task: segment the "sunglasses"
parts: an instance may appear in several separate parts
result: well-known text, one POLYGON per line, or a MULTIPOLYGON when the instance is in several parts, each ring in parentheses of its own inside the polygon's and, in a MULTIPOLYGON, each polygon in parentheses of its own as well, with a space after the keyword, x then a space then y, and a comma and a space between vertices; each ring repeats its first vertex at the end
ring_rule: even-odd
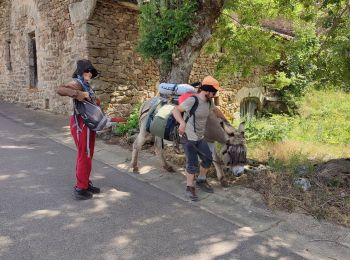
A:
POLYGON ((217 91, 208 91, 208 92, 213 94, 214 97, 217 93, 217 91))

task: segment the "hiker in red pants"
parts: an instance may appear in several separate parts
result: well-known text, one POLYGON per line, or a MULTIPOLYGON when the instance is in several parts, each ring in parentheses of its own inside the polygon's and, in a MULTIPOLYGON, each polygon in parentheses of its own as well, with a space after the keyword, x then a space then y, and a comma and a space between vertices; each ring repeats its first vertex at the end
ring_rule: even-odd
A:
MULTIPOLYGON (((73 114, 70 118, 70 129, 77 148, 76 169, 76 184, 74 188, 74 195, 76 199, 81 200, 91 199, 94 193, 100 193, 100 189, 93 186, 90 180, 90 176, 92 165, 92 160, 94 151, 96 132, 92 131, 85 125, 80 115, 75 110, 73 114)), ((61 96, 69 96, 74 100, 83 101, 84 99, 97 101, 95 95, 89 84, 90 80, 98 75, 98 73, 89 60, 77 60, 77 67, 72 77, 73 80, 59 87, 57 93, 61 96)))

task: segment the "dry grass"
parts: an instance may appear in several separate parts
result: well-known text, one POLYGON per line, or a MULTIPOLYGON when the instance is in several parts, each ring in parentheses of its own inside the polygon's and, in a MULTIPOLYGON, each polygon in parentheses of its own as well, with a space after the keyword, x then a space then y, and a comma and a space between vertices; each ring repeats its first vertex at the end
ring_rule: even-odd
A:
MULTIPOLYGON (((264 171, 259 174, 248 173, 238 178, 232 177, 227 178, 230 185, 241 185, 245 187, 253 189, 262 194, 268 206, 272 209, 276 209, 291 212, 298 212, 310 215, 318 219, 325 219, 345 226, 350 227, 350 182, 347 186, 337 187, 333 187, 323 181, 317 174, 314 164, 320 164, 324 158, 330 158, 329 155, 338 151, 340 156, 344 155, 350 157, 346 152, 344 147, 336 147, 332 148, 320 147, 320 153, 316 154, 318 157, 311 158, 306 156, 303 152, 309 152, 315 156, 316 145, 311 145, 303 150, 301 143, 295 142, 285 142, 267 146, 269 149, 268 151, 265 146, 259 147, 258 159, 262 158, 266 160, 273 158, 280 163, 282 167, 275 171, 264 171), (308 172, 303 176, 309 179, 312 186, 311 190, 306 192, 294 186, 293 182, 296 177, 300 177, 294 171, 294 166, 303 165, 307 166, 308 172)), ((182 154, 175 154, 173 147, 166 147, 165 152, 166 159, 181 167, 185 165, 185 156, 182 154)), ((207 175, 211 178, 216 179, 215 167, 211 167, 207 175)))
POLYGON ((164 155, 167 161, 172 163, 175 165, 184 167, 186 163, 186 159, 184 153, 176 151, 173 147, 165 146, 164 151, 164 155))
POLYGON ((126 150, 129 150, 131 155, 132 148, 132 144, 128 143, 128 141, 126 137, 121 137, 113 136, 106 140, 105 139, 105 143, 111 145, 117 145, 122 147, 126 150))
MULTIPOLYGON (((268 161, 270 157, 280 162, 283 167, 275 171, 267 171, 256 174, 248 173, 238 178, 232 177, 227 178, 230 185, 241 185, 255 190, 262 194, 269 208, 293 212, 299 212, 311 215, 317 219, 325 219, 345 226, 350 227, 350 186, 340 187, 331 187, 320 180, 314 172, 310 171, 305 177, 310 179, 312 187, 310 191, 305 192, 293 186, 293 181, 296 176, 290 167, 294 166, 300 163, 308 163, 312 165, 326 159, 337 157, 350 157, 350 146, 340 146, 318 145, 312 144, 306 145, 299 142, 286 141, 278 143, 266 143, 254 149, 248 149, 251 158, 256 158, 260 161, 268 161), (295 154, 299 155, 293 166, 290 160, 295 154), (311 153, 313 157, 309 156, 311 153)), ((165 146, 164 152, 167 161, 181 167, 185 166, 186 160, 183 153, 176 153, 173 147, 165 146)), ((105 142, 120 145, 125 148, 131 150, 131 145, 127 142, 126 138, 114 137, 105 142)), ((209 178, 216 179, 215 167, 211 167, 208 173, 209 178)), ((153 147, 149 145, 142 148, 153 153, 153 147)))
POLYGON ((260 144, 257 146, 248 146, 248 157, 260 161, 267 161, 269 157, 275 158, 283 162, 288 162, 291 154, 299 153, 305 155, 308 159, 318 161, 326 161, 331 159, 342 158, 350 158, 350 145, 335 145, 316 143, 308 143, 296 141, 289 141, 277 142, 267 142, 260 144))
POLYGON ((257 174, 247 174, 240 177, 236 184, 251 188, 262 194, 268 206, 273 209, 284 210, 290 212, 299 212, 311 215, 317 219, 325 219, 345 226, 350 227, 350 187, 346 187, 338 188, 330 187, 319 181, 316 175, 310 177, 312 187, 310 191, 305 192, 297 188, 292 185, 295 176, 293 174, 268 171, 257 174))

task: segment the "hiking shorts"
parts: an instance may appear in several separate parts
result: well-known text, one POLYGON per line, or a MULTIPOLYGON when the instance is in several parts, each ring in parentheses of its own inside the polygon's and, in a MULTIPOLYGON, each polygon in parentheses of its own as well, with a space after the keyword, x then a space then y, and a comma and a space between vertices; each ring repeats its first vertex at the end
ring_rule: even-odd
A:
POLYGON ((198 172, 198 156, 201 160, 201 166, 206 169, 209 168, 212 163, 212 154, 210 150, 207 142, 203 139, 196 141, 186 140, 185 142, 181 142, 185 153, 186 159, 186 169, 189 174, 194 174, 198 172))

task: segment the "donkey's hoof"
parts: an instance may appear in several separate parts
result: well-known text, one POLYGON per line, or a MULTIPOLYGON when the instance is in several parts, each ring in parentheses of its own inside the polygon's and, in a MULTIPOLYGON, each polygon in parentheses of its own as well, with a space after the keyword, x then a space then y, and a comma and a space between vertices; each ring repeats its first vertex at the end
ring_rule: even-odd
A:
POLYGON ((136 166, 133 167, 133 172, 135 173, 139 173, 139 168, 136 166))
POLYGON ((169 172, 174 172, 175 171, 173 167, 169 165, 166 165, 162 167, 169 172))
POLYGON ((221 186, 225 188, 229 187, 229 185, 227 181, 223 176, 220 180, 220 182, 221 186))

